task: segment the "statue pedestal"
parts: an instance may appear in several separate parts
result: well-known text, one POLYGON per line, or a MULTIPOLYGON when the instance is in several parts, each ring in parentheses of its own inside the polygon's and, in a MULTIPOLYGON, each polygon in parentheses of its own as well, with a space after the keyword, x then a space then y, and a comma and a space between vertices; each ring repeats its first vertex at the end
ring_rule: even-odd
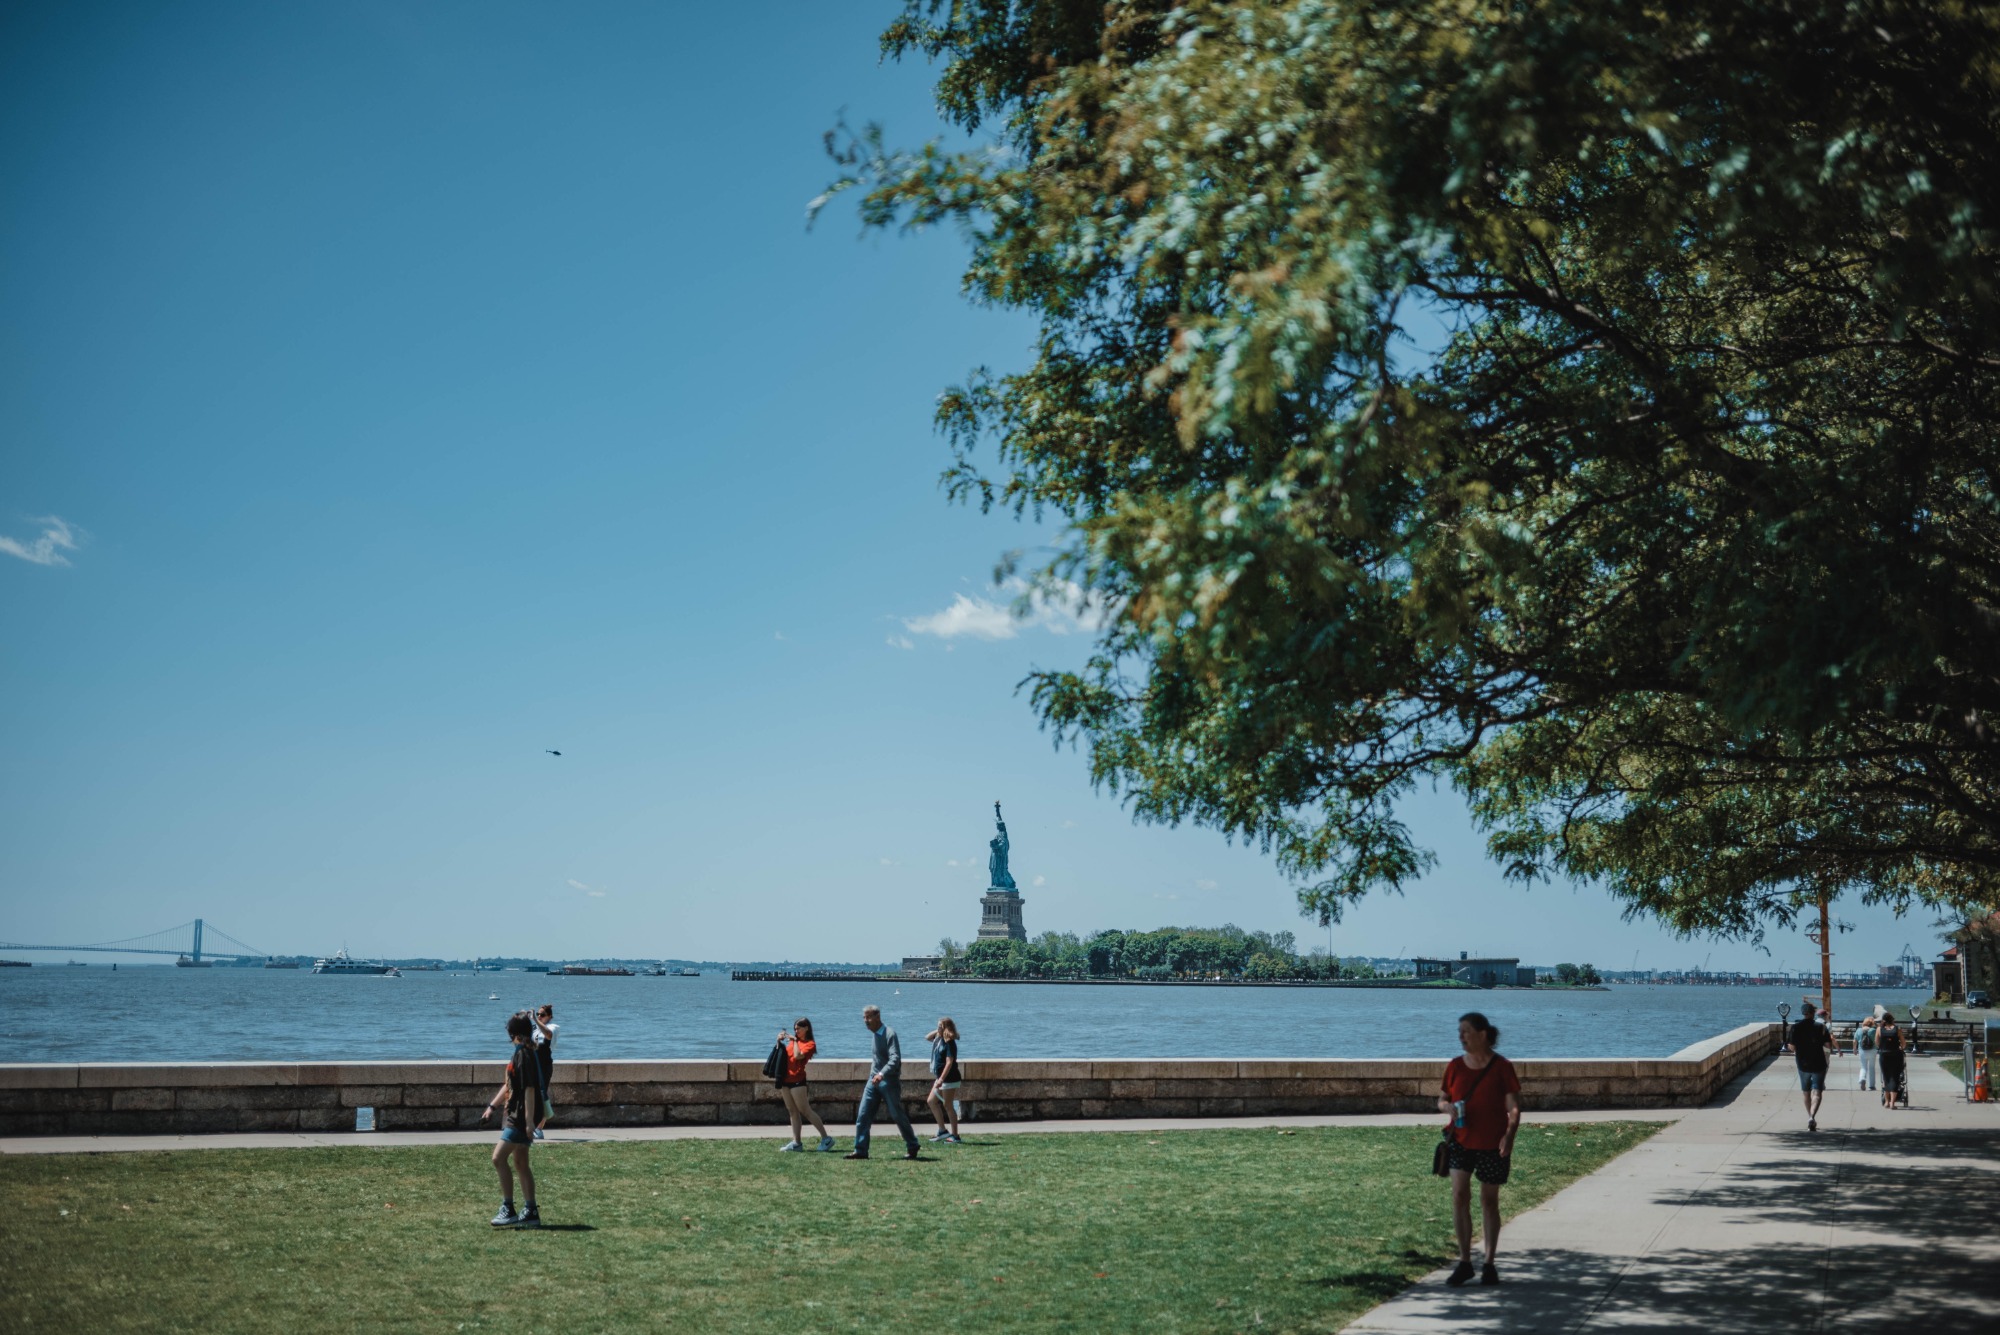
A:
POLYGON ((1017 891, 994 887, 982 897, 982 919, 976 940, 1027 940, 1022 914, 1024 900, 1017 891))

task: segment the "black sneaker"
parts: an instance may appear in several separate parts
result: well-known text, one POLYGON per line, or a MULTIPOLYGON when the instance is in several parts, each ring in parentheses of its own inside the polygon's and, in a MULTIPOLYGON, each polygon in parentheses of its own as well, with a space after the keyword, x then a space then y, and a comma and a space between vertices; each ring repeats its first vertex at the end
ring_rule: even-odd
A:
POLYGON ((1497 1285, 1501 1282, 1495 1264, 1489 1261, 1483 1267, 1480 1273, 1480 1282, 1482 1286, 1492 1286, 1497 1285))
POLYGON ((502 1208, 490 1222, 494 1228, 505 1228, 517 1226, 521 1218, 515 1211, 511 1204, 503 1204, 502 1208))
POLYGON ((534 1229, 542 1226, 537 1205, 531 1203, 517 1216, 516 1227, 534 1229))
POLYGON ((905 1158, 909 1161, 917 1161, 920 1157, 920 1151, 913 1147, 906 1150, 905 1158))
POLYGON ((1460 1261, 1446 1281, 1447 1286, 1457 1287, 1462 1286, 1470 1280, 1477 1272, 1469 1261, 1460 1261))
POLYGON ((868 1153, 857 1151, 846 1154, 844 1158, 850 1160, 865 1160, 869 1158, 868 1153))

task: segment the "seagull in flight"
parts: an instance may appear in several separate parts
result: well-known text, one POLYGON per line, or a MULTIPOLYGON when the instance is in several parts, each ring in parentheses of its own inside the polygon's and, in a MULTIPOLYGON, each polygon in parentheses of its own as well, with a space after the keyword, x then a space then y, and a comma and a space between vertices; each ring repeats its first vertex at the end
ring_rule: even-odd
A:
POLYGON ((563 754, 558 750, 546 750, 546 753, 556 756, 560 756, 563 754))

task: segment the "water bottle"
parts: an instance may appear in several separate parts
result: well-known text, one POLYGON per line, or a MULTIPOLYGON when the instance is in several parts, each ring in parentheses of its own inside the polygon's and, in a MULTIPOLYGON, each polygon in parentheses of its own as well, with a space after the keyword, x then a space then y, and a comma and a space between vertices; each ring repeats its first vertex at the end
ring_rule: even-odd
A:
POLYGON ((1465 1116, 1466 1104, 1464 1100, 1458 1100, 1453 1103, 1454 1126, 1462 1129, 1465 1125, 1465 1116))

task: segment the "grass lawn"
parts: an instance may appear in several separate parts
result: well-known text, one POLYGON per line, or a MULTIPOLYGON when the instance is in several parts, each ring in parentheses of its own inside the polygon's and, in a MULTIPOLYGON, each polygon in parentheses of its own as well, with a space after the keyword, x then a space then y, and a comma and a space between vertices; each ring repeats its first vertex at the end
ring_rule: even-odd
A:
MULTIPOLYGON (((873 1161, 776 1152, 777 1140, 566 1144, 535 1149, 544 1231, 490 1230, 498 1195, 485 1147, 347 1148, 6 1157, 0 1160, 0 1253, 9 1259, 0 1331, 274 1331, 374 1329, 437 1331, 759 1330, 1332 1331, 1448 1258, 1453 1248, 1446 1186, 1427 1175, 1434 1129, 1382 1128, 982 1135, 971 1126, 964 1146, 925 1146, 926 1162, 903 1162, 892 1127, 873 1161)), ((1659 1124, 1631 1122, 1523 1128, 1504 1208, 1524 1210, 1651 1135, 1659 1124)))
POLYGON ((1940 1066, 1947 1075, 1962 1082, 1964 1078, 1964 1063, 1962 1058, 1948 1058, 1940 1061, 1940 1066))

